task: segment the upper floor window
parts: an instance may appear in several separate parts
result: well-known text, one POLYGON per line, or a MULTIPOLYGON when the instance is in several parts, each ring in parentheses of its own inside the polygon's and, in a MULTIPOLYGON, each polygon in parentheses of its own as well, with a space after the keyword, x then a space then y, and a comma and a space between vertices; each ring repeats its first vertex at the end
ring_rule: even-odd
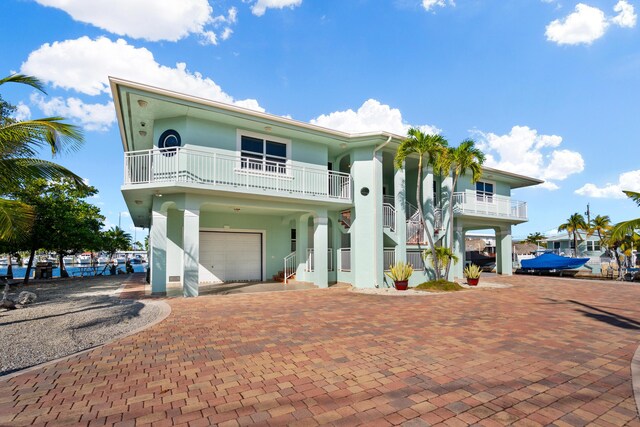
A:
POLYGON ((477 200, 480 201, 492 202, 494 193, 494 184, 489 182, 479 181, 476 184, 476 188, 477 200))
POLYGON ((587 251, 600 251, 600 242, 598 241, 588 241, 586 242, 587 246, 587 251))
POLYGON ((273 141, 268 139, 255 136, 241 135, 240 141, 241 161, 241 168, 244 169, 274 173, 287 174, 287 144, 282 142, 273 141))

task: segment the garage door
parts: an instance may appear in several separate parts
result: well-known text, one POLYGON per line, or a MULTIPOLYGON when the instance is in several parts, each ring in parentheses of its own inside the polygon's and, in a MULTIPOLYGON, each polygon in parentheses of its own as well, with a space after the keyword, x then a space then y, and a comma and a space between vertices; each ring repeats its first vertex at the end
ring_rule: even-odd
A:
POLYGON ((258 233, 228 232, 200 232, 200 263, 199 272, 200 282, 207 283, 214 283, 236 281, 262 281, 262 234, 258 233))

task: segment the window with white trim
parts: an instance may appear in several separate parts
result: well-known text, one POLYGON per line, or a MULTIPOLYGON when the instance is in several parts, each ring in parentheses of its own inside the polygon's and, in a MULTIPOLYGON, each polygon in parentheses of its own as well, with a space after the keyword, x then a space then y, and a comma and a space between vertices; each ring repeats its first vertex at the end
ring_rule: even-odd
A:
POLYGON ((492 202, 494 193, 494 184, 489 182, 478 181, 476 184, 476 192, 478 201, 487 202, 492 202))
POLYGON ((598 241, 588 241, 586 242, 587 246, 587 251, 600 251, 600 242, 598 241))
POLYGON ((248 170, 282 174, 287 174, 287 144, 253 136, 241 135, 241 168, 248 170))

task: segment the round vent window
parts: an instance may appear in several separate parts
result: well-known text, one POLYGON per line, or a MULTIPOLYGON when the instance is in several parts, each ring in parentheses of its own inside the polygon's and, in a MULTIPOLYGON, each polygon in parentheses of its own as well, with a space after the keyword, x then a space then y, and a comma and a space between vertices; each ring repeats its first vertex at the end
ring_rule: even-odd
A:
POLYGON ((369 188, 365 187, 363 187, 360 191, 360 192, 362 196, 366 196, 368 195, 370 191, 369 188))
POLYGON ((158 141, 158 146, 162 151, 166 155, 171 155, 175 154, 176 148, 181 146, 181 138, 178 132, 172 129, 170 129, 163 132, 160 137, 158 141))

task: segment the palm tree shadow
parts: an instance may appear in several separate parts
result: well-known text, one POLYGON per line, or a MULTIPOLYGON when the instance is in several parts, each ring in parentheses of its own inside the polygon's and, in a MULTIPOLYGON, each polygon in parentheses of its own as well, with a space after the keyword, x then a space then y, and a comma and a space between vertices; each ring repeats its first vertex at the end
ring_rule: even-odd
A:
POLYGON ((584 316, 619 328, 631 330, 640 330, 640 321, 600 308, 574 300, 570 300, 562 301, 549 298, 543 298, 550 304, 571 304, 580 306, 582 308, 575 308, 574 311, 580 313, 584 316))

